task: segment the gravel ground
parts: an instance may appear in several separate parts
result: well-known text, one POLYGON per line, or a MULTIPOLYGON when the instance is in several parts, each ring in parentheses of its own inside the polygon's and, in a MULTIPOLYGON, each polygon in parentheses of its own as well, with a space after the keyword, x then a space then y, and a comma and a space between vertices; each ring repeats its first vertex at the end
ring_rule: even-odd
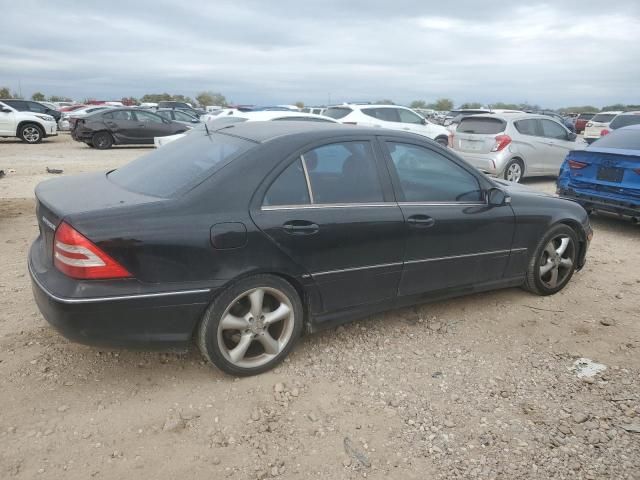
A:
MULTIPOLYGON (((0 334, 0 478, 43 479, 129 478, 132 472, 143 478, 255 478, 542 479, 640 479, 640 228, 613 218, 593 217, 595 234, 586 266, 563 291, 552 297, 537 297, 515 288, 397 310, 305 338, 282 366, 258 377, 234 379, 205 364, 196 350, 181 354, 102 350, 68 342, 45 323, 33 300, 25 265, 28 246, 37 234, 32 188, 48 176, 46 167, 64 169, 64 174, 117 167, 146 152, 147 148, 120 148, 97 152, 62 135, 34 146, 0 139, 0 168, 7 173, 0 181, 0 334), (582 356, 606 365, 607 369, 594 377, 579 378, 571 367, 582 356)), ((528 181, 532 187, 553 192, 553 179, 528 181)))

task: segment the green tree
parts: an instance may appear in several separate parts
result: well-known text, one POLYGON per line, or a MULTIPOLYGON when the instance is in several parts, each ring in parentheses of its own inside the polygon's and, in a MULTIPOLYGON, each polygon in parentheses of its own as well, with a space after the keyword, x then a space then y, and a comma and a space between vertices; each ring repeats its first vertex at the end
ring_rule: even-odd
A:
POLYGON ((586 105, 584 106, 571 106, 560 109, 558 110, 562 112, 585 113, 596 112, 600 111, 600 109, 596 107, 590 105, 586 105))
POLYGON ((37 101, 43 101, 45 100, 45 96, 43 93, 39 92, 35 92, 31 97, 32 100, 37 101))
POLYGON ((173 98, 170 94, 166 93, 156 94, 158 93, 154 93, 150 94, 147 94, 143 95, 140 101, 144 103, 156 103, 162 101, 169 101, 173 100, 173 98))
POLYGON ((296 101, 298 102, 295 102, 296 107, 300 109, 303 109, 305 105, 304 106, 304 102, 300 101, 296 101))
POLYGON ((8 87, 0 87, 0 98, 8 99, 12 98, 11 92, 10 91, 8 87))
POLYGON ((454 103, 452 99, 446 98, 441 98, 437 100, 435 100, 437 101, 428 107, 438 111, 449 111, 453 109, 454 105, 454 103))
POLYGON ((415 100, 411 102, 409 106, 414 109, 423 109, 428 108, 427 105, 427 103, 423 100, 415 100))
POLYGON ((205 91, 200 93, 196 96, 196 100, 200 106, 226 106, 227 102, 225 97, 220 93, 209 91, 205 91))
POLYGON ((622 111, 626 110, 628 106, 627 106, 623 104, 619 103, 617 104, 602 106, 601 111, 622 111))
POLYGON ((384 105, 395 105, 395 104, 392 100, 388 99, 382 99, 384 100, 379 100, 375 102, 375 104, 384 105))
POLYGON ((63 96, 51 95, 50 97, 49 95, 48 101, 53 102, 70 102, 73 100, 71 99, 63 96))
POLYGON ((488 108, 495 109, 516 110, 520 110, 521 108, 521 104, 510 103, 500 102, 495 102, 497 103, 490 104, 488 108))
POLYGON ((478 102, 468 102, 461 105, 460 108, 465 109, 478 109, 482 108, 482 104, 478 102))

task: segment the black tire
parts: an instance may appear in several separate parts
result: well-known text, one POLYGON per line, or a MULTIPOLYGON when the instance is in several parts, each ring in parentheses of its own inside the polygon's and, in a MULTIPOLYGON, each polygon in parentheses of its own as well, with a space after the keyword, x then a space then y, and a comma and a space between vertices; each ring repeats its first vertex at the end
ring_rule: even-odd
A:
MULTIPOLYGON (((204 357, 211 363, 226 373, 237 376, 246 376, 255 375, 271 369, 282 361, 294 347, 302 333, 304 322, 304 310, 298 293, 291 284, 277 276, 262 274, 242 280, 223 291, 213 302, 204 314, 197 333, 197 344, 204 357), (269 331, 272 327, 281 328, 281 339, 287 331, 287 339, 278 352, 270 356, 263 347, 258 334, 245 328, 224 330, 220 325, 223 317, 232 312, 236 318, 245 319, 251 312, 244 314, 234 312, 234 308, 248 308, 242 304, 249 297, 244 295, 256 289, 270 289, 283 294, 288 300, 288 304, 293 315, 292 319, 283 320, 280 327, 278 322, 266 327, 266 331, 273 339, 274 335, 269 331), (251 349, 255 346, 254 356, 242 356, 238 363, 256 361, 256 366, 239 365, 230 359, 230 352, 241 343, 242 335, 254 336, 245 352, 252 354, 251 349), (234 347, 230 349, 228 342, 234 347)), ((269 296, 267 291, 265 298, 269 296)))
POLYGON ((33 144, 40 143, 44 137, 44 131, 38 124, 34 123, 27 123, 20 126, 18 133, 19 138, 26 143, 33 144))
POLYGON ((514 158, 509 161, 505 167, 503 174, 503 178, 506 180, 511 181, 515 183, 520 183, 524 177, 525 171, 524 164, 520 158, 514 158), (520 173, 519 177, 516 180, 510 173, 513 166, 518 166, 520 173))
POLYGON ((448 147, 449 140, 448 142, 448 137, 440 136, 435 139, 435 141, 439 144, 444 147, 448 147))
MULTIPOLYGON (((557 293, 565 287, 572 277, 575 271, 577 264, 580 245, 578 237, 574 229, 564 224, 558 224, 549 229, 539 242, 529 262, 527 270, 525 282, 523 286, 526 290, 541 296, 551 295, 557 293), (554 260, 549 254, 548 248, 551 242, 563 237, 568 238, 570 242, 565 249, 566 256, 572 258, 572 263, 570 267, 558 267, 559 272, 558 276, 563 275, 557 281, 555 286, 550 285, 550 282, 545 281, 545 276, 552 274, 552 271, 543 275, 541 267, 550 263, 554 263, 554 260)), ((561 256, 559 261, 561 262, 565 259, 561 256)))
POLYGON ((97 149, 107 149, 111 148, 114 142, 112 137, 110 133, 105 131, 95 133, 92 137, 92 142, 93 146, 97 149))

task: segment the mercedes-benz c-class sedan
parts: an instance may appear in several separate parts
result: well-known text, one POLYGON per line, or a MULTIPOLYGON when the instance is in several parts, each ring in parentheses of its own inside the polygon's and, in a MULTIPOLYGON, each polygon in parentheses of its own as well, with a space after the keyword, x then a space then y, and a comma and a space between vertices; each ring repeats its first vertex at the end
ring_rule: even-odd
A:
POLYGON ((43 182, 35 188, 40 235, 31 247, 28 262, 35 298, 43 316, 65 336, 82 343, 122 346, 186 348, 194 339, 206 358, 230 375, 251 375, 272 368, 289 353, 302 334, 401 306, 505 287, 521 287, 541 295, 555 294, 567 284, 576 270, 582 268, 592 232, 585 210, 576 203, 485 176, 449 150, 424 137, 404 132, 331 124, 283 121, 242 123, 194 133, 112 171, 64 177, 43 182))

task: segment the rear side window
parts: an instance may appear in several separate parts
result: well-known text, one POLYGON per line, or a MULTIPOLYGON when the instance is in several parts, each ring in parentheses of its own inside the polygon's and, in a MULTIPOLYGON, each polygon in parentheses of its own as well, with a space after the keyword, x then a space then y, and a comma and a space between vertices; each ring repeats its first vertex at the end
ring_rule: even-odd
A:
POLYGON ((598 122, 607 123, 614 119, 616 115, 617 114, 596 114, 592 119, 593 122, 598 122))
POLYGON ((264 198, 263 205, 268 206, 297 205, 304 205, 310 203, 310 198, 302 163, 302 160, 299 158, 284 170, 269 188, 264 198))
POLYGON ((624 129, 620 130, 617 130, 609 134, 602 137, 592 144, 592 146, 587 147, 587 151, 591 148, 597 149, 602 148, 622 149, 629 150, 640 150, 640 130, 636 129, 624 129))
POLYGON ((10 106, 19 111, 29 111, 28 107, 27 102, 20 100, 6 100, 3 102, 10 106))
POLYGON ((109 174, 108 178, 116 184, 128 190, 147 195, 167 198, 176 196, 191 189, 256 144, 233 136, 214 133, 207 135, 197 133, 186 139, 177 140, 135 160, 109 174))
POLYGON ((347 107, 330 107, 325 110, 324 115, 336 119, 340 119, 345 117, 352 112, 352 109, 351 109, 347 107))
POLYGON ((524 119, 526 120, 521 120, 514 122, 514 126, 518 132, 524 135, 535 136, 539 136, 537 128, 538 120, 532 119, 524 119))
POLYGON ((610 124, 610 129, 615 129, 631 125, 640 124, 640 114, 631 114, 629 115, 617 115, 614 119, 610 124))
POLYGON ((462 118, 456 131, 463 133, 480 134, 491 134, 491 135, 500 133, 504 131, 507 123, 497 118, 488 118, 473 116, 462 118))

